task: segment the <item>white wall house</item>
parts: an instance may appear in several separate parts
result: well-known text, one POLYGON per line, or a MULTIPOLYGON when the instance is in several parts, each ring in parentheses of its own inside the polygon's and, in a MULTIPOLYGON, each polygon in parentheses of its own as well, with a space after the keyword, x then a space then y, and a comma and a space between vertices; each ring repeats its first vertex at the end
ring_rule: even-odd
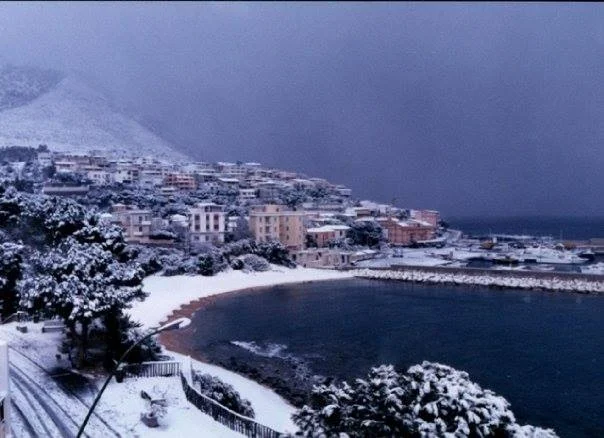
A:
POLYGON ((188 213, 189 231, 192 244, 208 242, 224 242, 226 229, 225 218, 226 214, 223 206, 207 202, 209 203, 199 203, 188 209, 188 213))
POLYGON ((9 371, 8 346, 6 342, 0 340, 0 438, 7 438, 12 436, 10 425, 10 402, 9 371))

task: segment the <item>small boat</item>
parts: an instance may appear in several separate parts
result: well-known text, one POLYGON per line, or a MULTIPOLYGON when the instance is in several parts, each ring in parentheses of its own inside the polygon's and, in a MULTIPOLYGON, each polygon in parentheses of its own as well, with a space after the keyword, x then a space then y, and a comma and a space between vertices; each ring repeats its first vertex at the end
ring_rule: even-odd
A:
POLYGON ((587 250, 580 251, 577 255, 581 258, 592 261, 595 259, 595 254, 591 249, 587 249, 587 250))
POLYGON ((495 257, 492 259, 493 263, 500 265, 517 265, 519 262, 519 260, 509 255, 505 255, 504 257, 495 257))
POLYGON ((601 262, 579 268, 581 269, 581 273, 587 274, 600 275, 604 275, 604 262, 601 262))

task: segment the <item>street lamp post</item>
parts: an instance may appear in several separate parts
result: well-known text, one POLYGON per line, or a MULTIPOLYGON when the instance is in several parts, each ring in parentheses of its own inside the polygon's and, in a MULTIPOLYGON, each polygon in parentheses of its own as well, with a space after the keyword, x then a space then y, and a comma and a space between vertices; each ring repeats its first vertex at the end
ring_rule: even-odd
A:
POLYGON ((191 322, 189 318, 182 317, 153 330, 136 342, 125 351, 119 359, 113 371, 112 370, 101 388, 89 410, 83 422, 78 431, 76 438, 80 438, 83 434, 83 432, 90 418, 104 391, 108 385, 111 379, 120 368, 127 355, 138 345, 147 339, 159 333, 166 331, 183 329, 188 326, 191 322))

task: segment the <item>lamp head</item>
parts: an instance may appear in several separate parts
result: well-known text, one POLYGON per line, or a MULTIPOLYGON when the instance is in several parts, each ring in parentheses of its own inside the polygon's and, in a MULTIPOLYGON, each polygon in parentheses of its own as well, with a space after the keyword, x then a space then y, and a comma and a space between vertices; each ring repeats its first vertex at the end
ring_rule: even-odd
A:
POLYGON ((191 320, 190 319, 185 317, 182 317, 165 324, 158 329, 159 332, 174 330, 179 330, 184 328, 191 324, 191 320))

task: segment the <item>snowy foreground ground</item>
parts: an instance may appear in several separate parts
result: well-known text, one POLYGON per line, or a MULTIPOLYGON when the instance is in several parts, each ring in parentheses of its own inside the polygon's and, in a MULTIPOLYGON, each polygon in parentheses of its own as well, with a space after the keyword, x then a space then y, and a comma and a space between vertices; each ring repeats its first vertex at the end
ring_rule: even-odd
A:
MULTIPOLYGON (((16 330, 17 323, 0 325, 0 338, 10 344, 11 378, 11 393, 24 414, 13 413, 13 428, 17 436, 32 436, 31 429, 39 436, 63 436, 75 434, 104 379, 104 376, 86 376, 92 383, 76 394, 68 392, 56 382, 57 367, 68 368, 67 360, 56 356, 62 335, 58 333, 41 333, 42 324, 26 323, 29 332, 23 333, 16 330)), ((111 381, 86 429, 89 437, 111 437, 117 433, 125 437, 184 437, 191 436, 225 438, 241 436, 203 414, 186 400, 178 377, 126 379, 122 384, 111 381), (147 406, 140 395, 141 389, 155 397, 168 399, 167 415, 157 429, 151 429, 140 423, 140 416, 147 406)), ((290 283, 351 278, 351 273, 300 268, 292 270, 274 266, 272 271, 259 273, 225 272, 212 277, 192 276, 164 277, 155 276, 145 279, 144 290, 150 294, 145 301, 137 304, 131 311, 132 316, 148 327, 156 326, 180 306, 200 298, 252 287, 262 287, 290 283)), ((258 421, 279 431, 285 432, 296 430, 290 418, 295 408, 271 390, 251 380, 219 367, 192 360, 193 368, 212 374, 229 383, 244 397, 251 401, 258 421)), ((168 354, 185 363, 191 359, 167 350, 168 354)))

